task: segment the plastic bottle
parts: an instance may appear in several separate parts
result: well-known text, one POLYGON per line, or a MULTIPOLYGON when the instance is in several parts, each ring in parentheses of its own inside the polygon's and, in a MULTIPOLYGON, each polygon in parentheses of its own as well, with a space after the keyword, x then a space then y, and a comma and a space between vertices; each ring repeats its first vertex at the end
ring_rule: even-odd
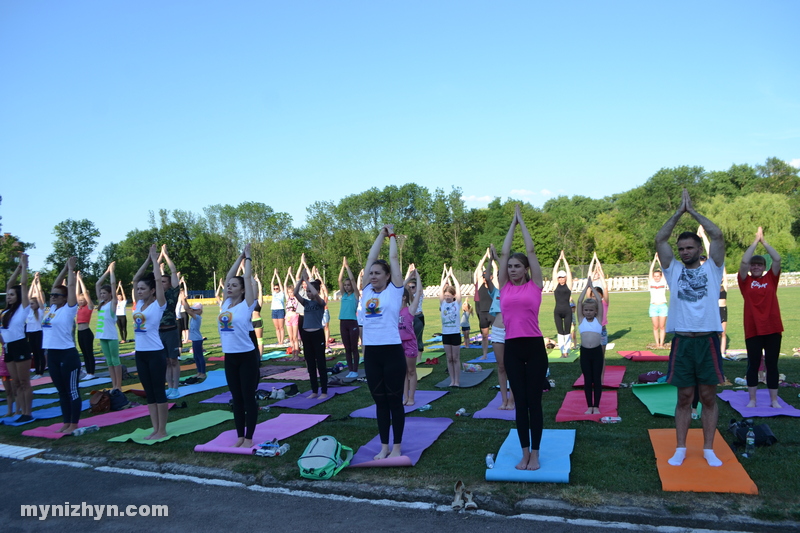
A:
POLYGON ((748 430, 746 434, 745 445, 745 449, 744 456, 748 458, 754 457, 755 447, 755 436, 753 426, 753 422, 751 418, 748 422, 748 430))
POLYGON ((99 431, 100 427, 96 425, 87 426, 75 429, 71 434, 74 436, 80 436, 85 434, 99 431))
POLYGON ((489 453, 486 457, 486 467, 490 469, 494 468, 495 463, 494 462, 494 454, 489 453))
POLYGON ((741 377, 737 377, 734 381, 736 385, 745 385, 747 384, 746 379, 745 379, 741 377))
POLYGON ((270 410, 270 406, 268 405, 260 407, 259 406, 259 410, 262 411, 269 412, 270 410))
POLYGON ((430 404, 427 404, 422 406, 417 410, 420 411, 427 411, 431 409, 432 408, 430 404))
POLYGON ((605 417, 601 417, 600 421, 603 423, 618 423, 622 421, 622 418, 617 416, 618 417, 610 416, 603 416, 605 417))
POLYGON ((458 410, 455 414, 457 416, 466 416, 467 412, 466 411, 463 407, 459 409, 458 410))
POLYGON ((280 456, 285 454, 289 451, 290 447, 289 443, 285 443, 279 447, 275 452, 275 456, 280 456))

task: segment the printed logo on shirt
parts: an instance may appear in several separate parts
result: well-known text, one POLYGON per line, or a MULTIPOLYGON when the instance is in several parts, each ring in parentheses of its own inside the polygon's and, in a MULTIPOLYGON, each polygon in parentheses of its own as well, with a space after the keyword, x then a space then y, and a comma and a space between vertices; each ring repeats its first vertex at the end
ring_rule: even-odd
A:
POLYGON ((378 297, 374 297, 367 300, 365 307, 365 318, 374 318, 382 316, 382 309, 380 306, 380 300, 378 297))
POLYGON ((227 311, 220 313, 218 320, 219 332, 233 332, 234 328, 232 322, 232 313, 227 311))
POLYGON ((458 318, 458 312, 455 306, 446 305, 442 311, 442 322, 443 326, 453 326, 457 324, 458 318))
POLYGON ((98 317, 96 327, 96 332, 101 335, 104 331, 104 313, 100 312, 99 314, 98 312, 98 317))
POLYGON ((702 300, 709 294, 708 285, 708 277, 706 272, 703 268, 691 269, 684 268, 681 273, 678 283, 677 297, 681 300, 693 303, 702 300))
POLYGON ((143 313, 139 312, 134 312, 132 317, 134 324, 134 333, 146 333, 147 329, 146 328, 146 319, 143 313))
POLYGON ((758 282, 757 280, 752 280, 750 288, 753 289, 761 289, 766 288, 769 286, 768 282, 763 283, 763 284, 758 282))
POLYGON ((52 321, 55 315, 55 314, 50 312, 50 307, 46 307, 44 312, 44 316, 42 320, 41 326, 44 328, 52 328, 52 321))

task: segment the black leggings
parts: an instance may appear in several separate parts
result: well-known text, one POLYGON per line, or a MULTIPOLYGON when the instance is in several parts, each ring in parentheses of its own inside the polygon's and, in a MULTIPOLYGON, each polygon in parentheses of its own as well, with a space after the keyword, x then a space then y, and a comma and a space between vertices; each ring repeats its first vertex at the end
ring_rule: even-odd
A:
POLYGON ((127 319, 126 315, 116 315, 116 322, 122 342, 127 342, 127 319))
POLYGON ((602 391, 602 372, 604 364, 604 360, 602 346, 598 346, 593 348, 587 348, 580 346, 580 363, 581 369, 584 379, 584 391, 588 407, 595 407, 599 408, 602 391))
POLYGON ((303 352, 309 374, 311 389, 314 394, 318 393, 321 385, 321 394, 327 394, 327 373, 325 351, 325 331, 322 329, 312 331, 300 330, 300 335, 302 339, 304 350, 303 352))
POLYGON ((571 335, 572 315, 571 308, 568 304, 567 307, 557 306, 554 311, 554 316, 556 328, 559 335, 571 335))
POLYGON ((360 358, 358 348, 359 332, 359 328, 357 320, 345 319, 340 321, 340 333, 344 347, 348 369, 352 372, 357 372, 360 358))
POLYGON ((522 337, 520 338, 506 339, 504 362, 516 405, 516 423, 521 447, 526 449, 539 450, 543 428, 542 393, 548 367, 548 360, 543 337, 522 337))
POLYGON ((50 376, 58 392, 63 421, 66 424, 77 424, 80 418, 81 406, 81 400, 78 388, 78 380, 81 363, 78 351, 74 348, 68 349, 46 349, 46 354, 50 376))
POLYGON ((255 395, 260 377, 259 371, 260 359, 259 352, 255 349, 249 352, 239 353, 226 353, 224 362, 226 379, 233 399, 233 405, 234 421, 238 438, 252 439, 257 422, 258 414, 258 406, 255 395))
POLYGON ((84 359, 86 374, 95 374, 95 360, 93 348, 94 336, 90 328, 87 328, 83 330, 78 330, 77 334, 78 344, 84 359))
POLYGON ((424 349, 423 333, 425 325, 425 319, 424 314, 421 313, 414 316, 413 328, 417 339, 418 351, 423 353, 424 349))
POLYGON ((364 347, 365 372, 369 388, 376 405, 376 412, 381 444, 389 444, 390 427, 392 428, 394 444, 401 444, 404 430, 405 415, 402 398, 407 365, 401 343, 394 345, 376 345, 364 347))
POLYGON ((167 402, 165 387, 167 362, 166 364, 166 350, 145 351, 135 350, 135 358, 137 370, 141 383, 144 388, 148 404, 161 404, 167 402))
POLYGON ((33 355, 35 373, 40 376, 44 374, 46 367, 46 359, 42 347, 43 333, 42 330, 31 332, 26 333, 27 341, 33 355))
POLYGON ((748 387, 756 387, 758 384, 758 372, 763 352, 766 369, 767 389, 778 389, 779 384, 778 361, 782 338, 782 333, 775 333, 773 334, 756 336, 745 339, 748 363, 746 378, 748 387))

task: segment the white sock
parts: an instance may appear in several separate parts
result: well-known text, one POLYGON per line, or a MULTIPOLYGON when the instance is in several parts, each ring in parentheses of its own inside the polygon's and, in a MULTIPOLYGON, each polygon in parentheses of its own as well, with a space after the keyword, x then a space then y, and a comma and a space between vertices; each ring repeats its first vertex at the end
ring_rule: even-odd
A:
POLYGON ((704 457, 709 465, 709 466, 714 467, 719 467, 723 465, 722 461, 717 457, 712 449, 704 449, 703 452, 704 457))
POLYGON ((673 466, 681 466, 686 456, 686 447, 677 447, 675 453, 672 458, 668 459, 668 463, 673 466))

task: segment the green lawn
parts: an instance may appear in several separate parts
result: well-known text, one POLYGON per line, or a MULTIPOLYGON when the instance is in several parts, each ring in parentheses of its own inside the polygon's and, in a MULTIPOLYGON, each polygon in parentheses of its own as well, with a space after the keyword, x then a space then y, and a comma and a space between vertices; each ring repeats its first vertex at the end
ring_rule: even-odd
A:
MULTIPOLYGON (((647 428, 673 428, 673 418, 653 417, 628 388, 618 390, 620 425, 585 422, 555 424, 554 416, 580 370, 577 363, 551 365, 551 376, 558 384, 554 390, 544 395, 545 428, 577 430, 570 485, 546 484, 490 483, 484 481, 484 456, 496 452, 513 423, 494 420, 479 420, 453 416, 461 406, 471 413, 485 406, 496 392, 489 387, 497 383, 495 375, 478 387, 451 391, 428 411, 413 416, 452 417, 455 423, 424 454, 416 467, 391 469, 344 469, 336 480, 401 485, 413 488, 432 488, 451 493, 454 481, 461 478, 476 494, 491 495, 512 504, 520 499, 533 496, 560 497, 585 506, 601 502, 616 504, 664 502, 677 513, 703 505, 706 509, 740 510, 761 518, 800 518, 800 421, 787 417, 765 419, 779 440, 778 445, 758 450, 755 458, 742 463, 759 488, 760 496, 662 493, 647 428)), ((285 458, 265 458, 193 453, 193 447, 233 427, 233 422, 147 448, 133 443, 111 444, 106 439, 146 425, 145 418, 81 437, 49 441, 20 437, 23 428, 0 426, 0 437, 4 443, 48 447, 60 453, 104 456, 117 459, 168 461, 225 468, 241 473, 271 476, 279 481, 300 479, 295 462, 311 438, 328 433, 356 449, 378 434, 375 420, 348 418, 349 412, 372 403, 365 383, 360 389, 305 412, 330 414, 330 419, 288 440, 292 448, 285 458)), ((615 350, 640 350, 653 340, 646 293, 612 293, 609 317, 610 341, 616 343, 615 350)), ((792 348, 800 345, 797 325, 800 312, 800 288, 783 288, 779 291, 785 331, 780 369, 790 383, 798 381, 800 358, 792 358, 792 348)), ((729 293, 729 348, 743 348, 741 295, 733 289, 729 293)), ((667 363, 628 362, 612 350, 607 354, 608 364, 628 366, 624 381, 633 382, 638 374, 651 370, 666 371, 667 363)), ((169 413, 172 420, 220 407, 196 402, 219 393, 220 389, 188 397, 189 408, 169 413)), ((429 298, 424 306, 427 321, 426 340, 439 330, 437 301, 429 298)), ((540 321, 544 335, 555 336, 552 319, 553 297, 546 294, 540 321)), ((214 326, 216 308, 207 307, 203 329, 210 345, 219 341, 214 326)), ((438 364, 431 375, 420 381, 420 389, 434 390, 434 384, 446 377, 446 364, 438 364)), ((739 415, 720 400, 720 432, 729 443, 728 420, 739 415)), ((746 362, 725 362, 724 370, 730 380, 745 374, 746 362)), ((800 406, 796 387, 780 387, 779 394, 789 405, 800 406)), ((271 320, 265 317, 265 343, 276 342, 271 320)), ((462 350, 462 362, 480 356, 480 349, 462 350)), ((291 410, 275 409, 260 416, 263 420, 291 410)), ((338 317, 338 301, 331 304, 331 316, 338 317)), ((338 339, 338 321, 334 320, 332 335, 338 339)), ((301 391, 308 390, 308 381, 299 381, 301 391)), ((212 347, 212 355, 218 355, 221 349, 212 347)), ((263 364, 295 364, 270 361, 263 364)))

